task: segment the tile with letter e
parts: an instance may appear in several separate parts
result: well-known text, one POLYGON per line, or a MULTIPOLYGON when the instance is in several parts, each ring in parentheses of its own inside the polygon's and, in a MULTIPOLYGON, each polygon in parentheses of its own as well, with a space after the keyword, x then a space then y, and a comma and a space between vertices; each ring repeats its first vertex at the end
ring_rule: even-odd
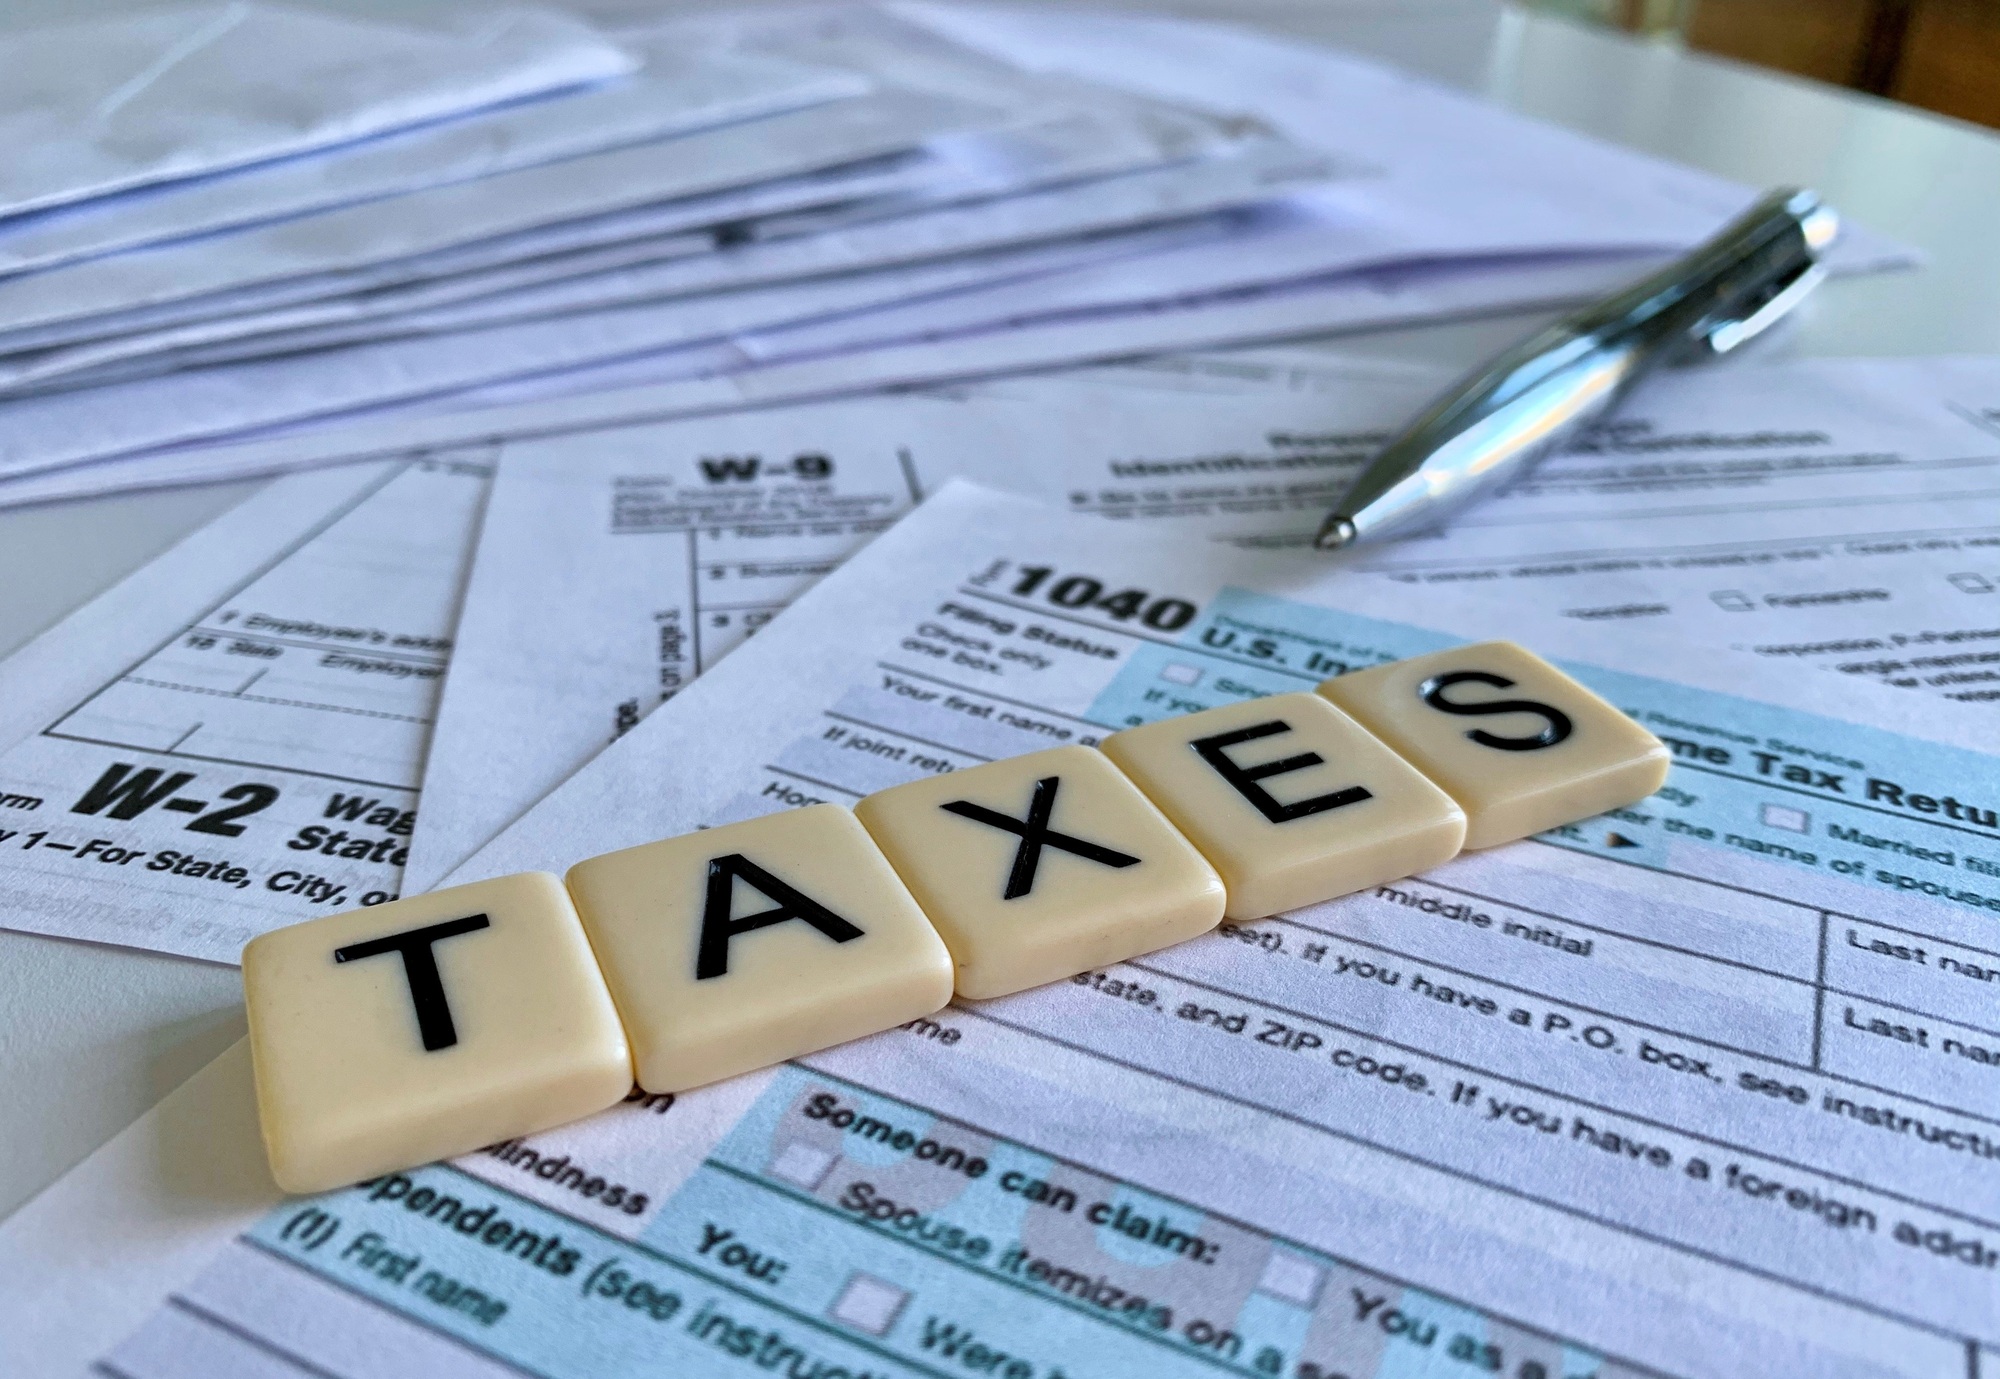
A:
POLYGON ((573 1121, 617 1103, 633 1081, 626 1038, 587 939, 561 882, 548 873, 523 873, 299 923, 255 938, 243 950, 243 976, 260 1117, 274 1178, 291 1193, 326 1190, 573 1121))
POLYGON ((578 863, 566 878, 631 1039, 638 1083, 649 1092, 679 1092, 883 1030, 938 1010, 951 999, 951 956, 914 899, 851 812, 837 805, 819 804, 606 854, 578 863))
POLYGON ((1647 796, 1663 784, 1670 758, 1663 744, 1629 717, 1559 670, 1512 642, 1496 641, 1459 647, 1342 676, 1319 685, 1319 692, 1347 711, 1444 788, 1467 811, 1467 849, 1489 847, 1592 816, 1647 796))
POLYGON ((1314 693, 1294 692, 1240 702, 1121 731, 1106 740, 1102 749, 1163 809, 1220 872, 1228 891, 1228 918, 1246 920, 1316 903, 1439 865, 1460 850, 1466 816, 1447 794, 1349 717, 1314 693))
POLYGON ((933 920, 954 957, 958 993, 975 998, 1000 996, 1165 947, 1210 930, 1223 915, 1224 890, 1214 870, 1151 801, 1101 753, 1089 747, 1067 745, 885 789, 860 801, 855 811, 933 920))

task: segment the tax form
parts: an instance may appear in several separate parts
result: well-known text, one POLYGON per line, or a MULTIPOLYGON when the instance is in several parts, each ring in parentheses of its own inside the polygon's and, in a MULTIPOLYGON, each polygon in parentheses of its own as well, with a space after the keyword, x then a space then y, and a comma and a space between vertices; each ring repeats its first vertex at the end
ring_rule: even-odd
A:
POLYGON ((490 473, 483 448, 296 476, 276 482, 0 664, 0 882, 8 927, 233 963, 248 937, 313 915, 394 898, 411 831, 425 741, 450 647, 464 564, 490 473))
POLYGON ((1507 631, 1532 643, 1568 622, 1603 640, 1662 624, 1690 642, 1742 646, 1779 663, 1826 666, 1961 700, 2000 695, 2000 593, 2000 522, 2000 438, 1992 430, 2000 361, 1782 363, 1668 376, 1513 491, 1462 516, 1439 537, 1411 539, 1334 562, 1305 550, 1318 521, 1369 453, 1443 383, 1441 375, 1299 353, 1177 361, 933 393, 776 409, 506 445, 460 622, 460 649, 444 691, 409 868, 409 887, 423 889, 947 478, 962 476, 1102 515, 1297 551, 1315 567, 1367 570, 1398 582, 1412 611, 1449 607, 1470 592, 1493 598, 1507 631))
MULTIPOLYGON (((1531 638, 1558 620, 1647 628, 1679 638, 1741 648, 1776 663, 1817 666, 1966 703, 2000 703, 2000 361, 1990 357, 1801 360, 1737 368, 1673 370, 1656 376, 1611 418, 1520 482, 1436 532, 1359 554, 1351 566, 1424 588, 1477 586, 1504 599, 1516 634, 1531 638)), ((1308 356, 1279 351, 1262 363, 1246 357, 1215 361, 1198 386, 1308 390, 1321 367, 1308 356)), ((1171 388, 1190 385, 1194 376, 1156 367, 1152 375, 1171 388)))
MULTIPOLYGON (((235 1052, 0 1230, 0 1318, 40 1368, 151 1377, 270 1364, 321 1373, 955 1375, 1345 1375, 1981 1375, 1996 1362, 1992 915, 2000 892, 2000 764, 1950 712, 1870 686, 1685 656, 1665 680, 1633 641, 1618 667, 1568 660, 1576 640, 1541 647, 1670 741, 1676 761, 1669 787, 1639 806, 1001 1001, 958 1003, 926 1021, 678 1099, 639 1097, 593 1121, 320 1197, 285 1201, 258 1187, 244 1061, 235 1052)), ((1273 691, 1484 633, 1478 607, 1437 631, 1401 620, 1396 588, 1261 552, 1065 516, 1022 500, 950 486, 578 774, 458 873, 458 879, 544 864, 817 799, 848 800, 899 781, 1273 691)))

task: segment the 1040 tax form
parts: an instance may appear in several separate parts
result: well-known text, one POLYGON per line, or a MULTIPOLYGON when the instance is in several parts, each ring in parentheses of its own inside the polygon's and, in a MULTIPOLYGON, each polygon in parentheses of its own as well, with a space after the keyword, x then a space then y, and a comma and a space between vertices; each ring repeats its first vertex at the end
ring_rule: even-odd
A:
MULTIPOLYGON (((1228 1373, 1285 1375, 1977 1375, 1998 1357, 1994 1103, 2000 771, 1975 720, 1869 685, 1682 656, 1670 678, 1636 637, 1612 664, 1578 662, 1576 635, 1542 648, 1671 742, 1670 785, 1641 806, 998 1002, 965 1003, 896 1031, 678 1099, 642 1098, 585 1124, 310 1200, 257 1194, 241 1055, 225 1061, 0 1229, 5 1321, 51 1358, 147 1377, 271 1356, 323 1371, 616 1376, 669 1369, 845 1375, 1228 1373), (198 1126, 218 1170, 185 1169, 171 1132, 198 1126)), ((450 879, 549 865, 706 824, 867 791, 994 757, 1313 681, 1485 632, 1478 608, 1426 629, 1401 617, 1401 589, 1268 553, 1066 516, 1024 500, 950 486, 562 785, 450 879)))

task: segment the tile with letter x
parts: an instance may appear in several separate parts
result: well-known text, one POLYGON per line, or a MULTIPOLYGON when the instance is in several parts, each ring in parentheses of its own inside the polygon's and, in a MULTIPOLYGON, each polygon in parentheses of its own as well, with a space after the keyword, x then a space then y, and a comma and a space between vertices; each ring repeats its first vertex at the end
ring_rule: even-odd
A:
POLYGON ((1324 681, 1317 691, 1352 715, 1444 788, 1467 811, 1467 848, 1489 847, 1585 818, 1650 795, 1663 784, 1670 760, 1665 746, 1622 712, 1550 664, 1512 642, 1497 641, 1452 648, 1324 681))
POLYGON ((651 1092, 679 1092, 888 1028, 939 1010, 951 997, 951 956, 903 884, 850 811, 835 805, 819 804, 598 856, 573 866, 566 878, 630 1036, 639 1084, 651 1092))
POLYGON ((929 914, 954 956, 959 994, 975 998, 999 996, 1168 946, 1212 928, 1222 917, 1225 893, 1216 872, 1146 797, 1100 751, 1067 745, 918 781, 872 794, 855 807, 860 818, 929 914))
POLYGON ((1245 701, 1121 731, 1104 741, 1104 751, 1149 794, 1218 869, 1228 889, 1228 917, 1247 920, 1315 903, 1438 865, 1459 851, 1465 828, 1464 814, 1443 791, 1355 722, 1315 694, 1298 692, 1245 701))
POLYGON ((246 945, 243 970, 260 1116, 275 1178, 289 1192, 320 1191, 562 1124, 615 1104, 631 1087, 627 1040, 582 928, 561 882, 548 873, 524 873, 325 917, 263 935, 246 945))

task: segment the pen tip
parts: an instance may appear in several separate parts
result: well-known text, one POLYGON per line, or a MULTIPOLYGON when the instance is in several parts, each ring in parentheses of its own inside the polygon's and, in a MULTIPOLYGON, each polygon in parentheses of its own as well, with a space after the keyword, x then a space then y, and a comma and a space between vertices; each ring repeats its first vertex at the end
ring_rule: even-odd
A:
POLYGON ((1349 518, 1340 514, 1333 514, 1328 517, 1315 535, 1313 543, 1317 549, 1328 551, 1338 550, 1352 543, 1357 538, 1357 530, 1349 518))

